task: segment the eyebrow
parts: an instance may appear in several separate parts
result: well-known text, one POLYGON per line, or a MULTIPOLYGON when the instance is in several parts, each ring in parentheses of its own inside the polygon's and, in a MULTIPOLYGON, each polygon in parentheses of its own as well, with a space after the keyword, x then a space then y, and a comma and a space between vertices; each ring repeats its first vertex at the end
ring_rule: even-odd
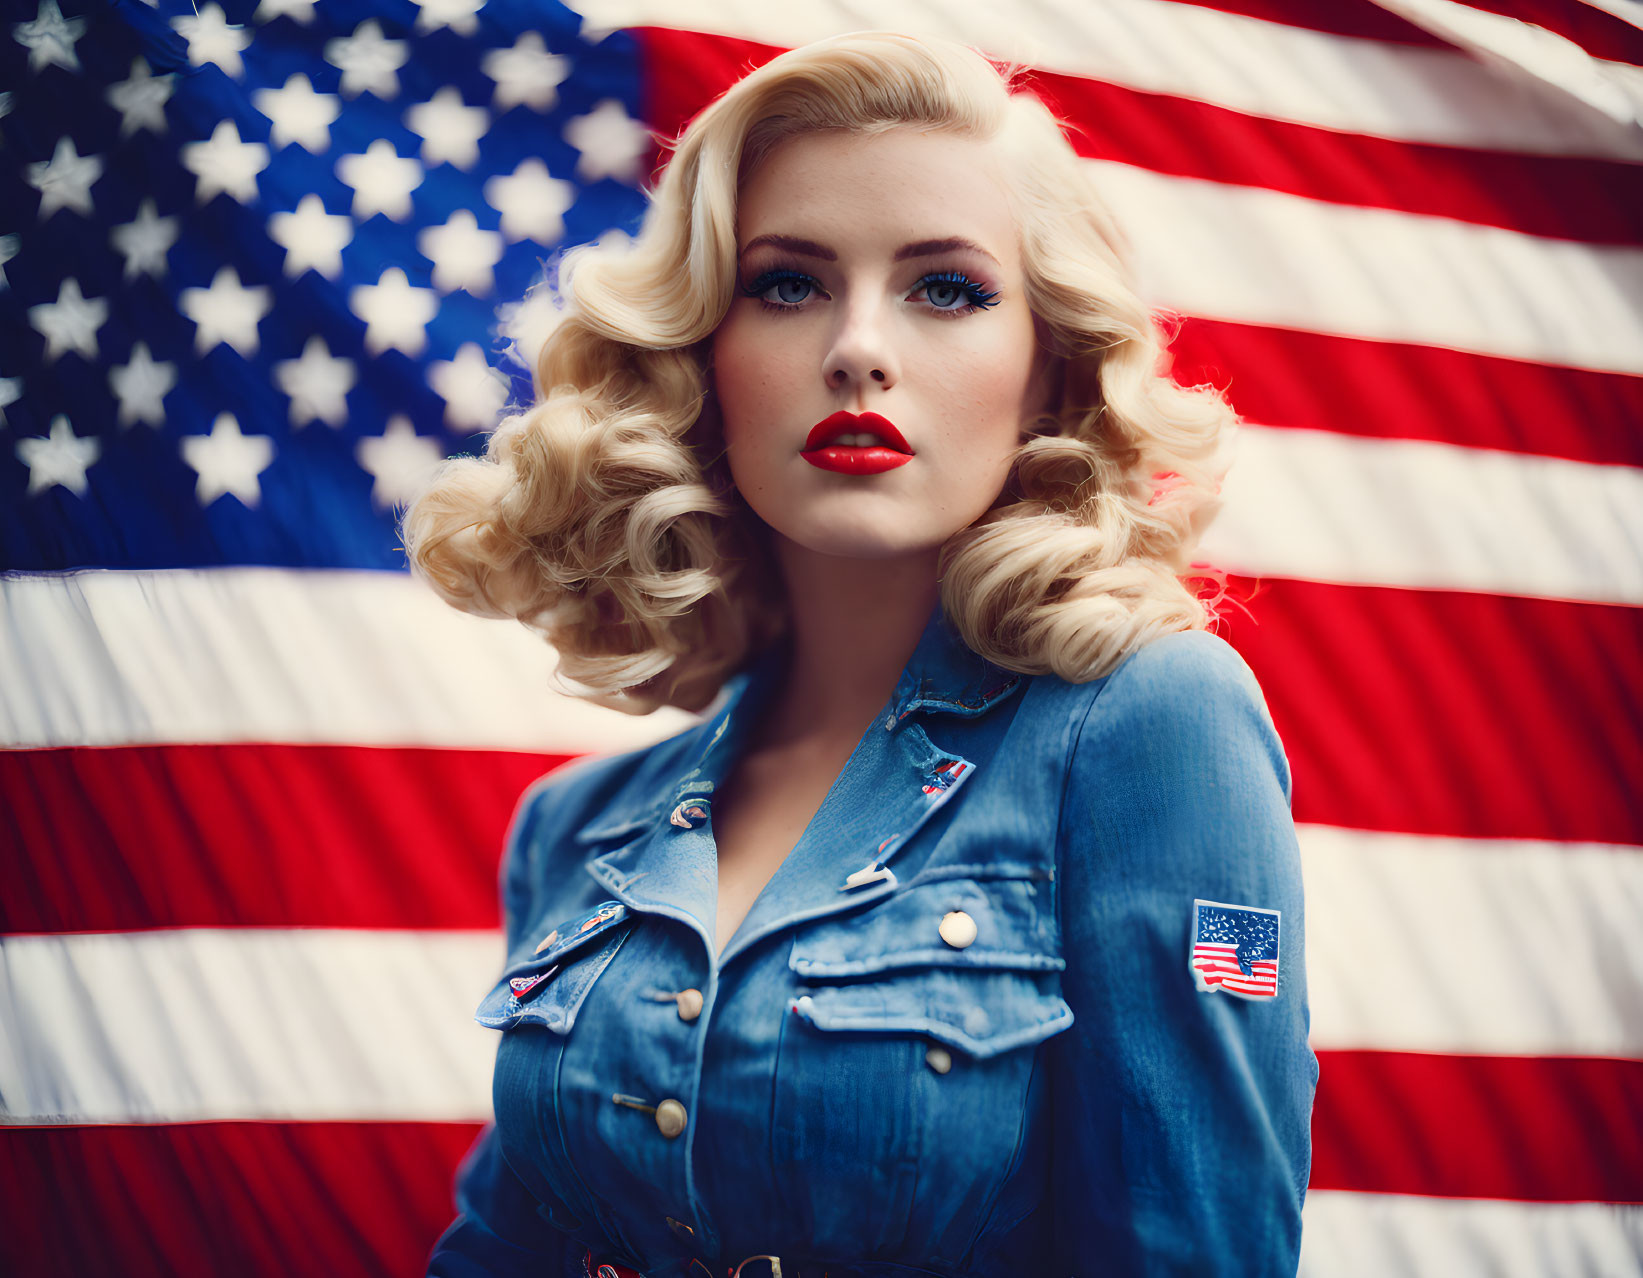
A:
MULTIPOLYGON (((981 245, 963 237, 949 237, 908 243, 895 250, 892 260, 899 262, 909 259, 932 256, 955 251, 970 251, 981 254, 997 264, 999 260, 981 245)), ((741 251, 740 256, 744 256, 755 248, 766 245, 827 261, 837 261, 837 255, 835 251, 813 241, 782 234, 766 234, 755 237, 741 251)))

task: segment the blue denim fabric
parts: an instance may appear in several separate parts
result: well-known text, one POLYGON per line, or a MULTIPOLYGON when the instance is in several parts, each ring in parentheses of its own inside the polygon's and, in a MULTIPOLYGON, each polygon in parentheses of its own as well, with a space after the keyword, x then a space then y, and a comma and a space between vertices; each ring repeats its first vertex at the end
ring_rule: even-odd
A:
POLYGON ((1226 642, 1201 631, 1156 638, 1098 682, 1017 676, 980 659, 960 642, 936 608, 897 686, 802 836, 718 958, 712 798, 786 664, 780 646, 737 675, 703 723, 652 747, 562 768, 526 792, 510 829, 502 874, 509 962, 477 1016, 501 1034, 493 1089, 496 1115, 458 1174, 458 1217, 436 1246, 429 1274, 577 1275, 585 1249, 658 1278, 724 1273, 747 1256, 776 1254, 787 1272, 878 1275, 1294 1274, 1298 1261, 1316 1061, 1309 1047, 1300 864, 1289 806, 1289 769, 1253 675, 1226 642), (1188 965, 1196 899, 1281 911, 1278 995, 1261 1001, 1199 990, 1188 965), (974 920, 974 942, 954 946, 939 929, 953 910, 974 920), (683 1106, 683 1129, 669 1137, 651 1111, 667 1099, 683 1106), (703 995, 700 1016, 684 1020, 674 995, 689 988, 703 995))

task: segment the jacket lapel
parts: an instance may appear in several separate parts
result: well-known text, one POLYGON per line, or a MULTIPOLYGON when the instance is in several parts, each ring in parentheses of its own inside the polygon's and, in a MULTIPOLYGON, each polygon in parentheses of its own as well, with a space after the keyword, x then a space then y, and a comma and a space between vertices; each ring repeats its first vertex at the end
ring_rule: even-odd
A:
MULTIPOLYGON (((938 603, 888 703, 862 737, 802 836, 755 902, 719 961, 724 966, 764 936, 793 924, 861 906, 891 893, 910 871, 895 868, 897 854, 935 813, 960 797, 978 763, 939 748, 910 716, 916 711, 971 717, 985 713, 1019 687, 1023 677, 990 664, 966 648, 947 624, 938 603)), ((716 950, 717 864, 711 821, 712 795, 742 750, 765 700, 774 692, 786 663, 779 645, 729 681, 723 707, 685 738, 678 756, 685 765, 672 783, 633 797, 604 821, 591 824, 575 836, 583 843, 618 844, 587 859, 586 871, 629 909, 675 918, 696 930, 712 956, 716 950)))

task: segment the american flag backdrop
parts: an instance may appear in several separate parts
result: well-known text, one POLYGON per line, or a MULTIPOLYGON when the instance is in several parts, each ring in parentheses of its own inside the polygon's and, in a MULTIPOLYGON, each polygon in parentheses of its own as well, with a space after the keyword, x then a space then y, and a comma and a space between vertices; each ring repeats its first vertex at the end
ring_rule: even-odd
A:
POLYGON ((1259 676, 1290 757, 1306 884, 1313 1040, 1321 1061, 1303 1267, 1308 1277, 1643 1275, 1643 6, 1632 0, 1212 0, 888 0, 780 5, 757 0, 336 0, 2 0, 0 11, 0 757, 0 1274, 413 1274, 452 1213, 452 1170, 487 1116, 494 1037, 470 1019, 501 966, 494 870, 512 805, 529 781, 569 758, 644 745, 690 723, 681 713, 636 720, 553 695, 552 658, 522 627, 461 617, 408 577, 393 531, 394 508, 439 456, 478 451, 500 412, 529 398, 528 360, 556 314, 533 288, 561 247, 637 230, 657 146, 748 67, 820 35, 878 27, 954 37, 1027 65, 1126 229, 1144 296, 1176 325, 1174 376, 1224 387, 1247 424, 1203 558, 1231 571, 1239 600, 1222 627, 1259 676))

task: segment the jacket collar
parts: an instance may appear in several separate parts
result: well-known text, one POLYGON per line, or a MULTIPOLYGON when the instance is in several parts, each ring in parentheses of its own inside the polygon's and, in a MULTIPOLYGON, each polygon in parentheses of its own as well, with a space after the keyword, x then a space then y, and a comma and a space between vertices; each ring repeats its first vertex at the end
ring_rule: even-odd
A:
MULTIPOLYGON (((708 796, 742 750, 753 723, 787 669, 788 642, 784 637, 758 656, 728 681, 702 723, 661 746, 668 758, 654 760, 658 768, 644 767, 608 806, 603 819, 583 826, 574 837, 578 843, 596 843, 624 837, 662 821, 689 799, 708 796)), ((982 715, 1020 686, 1023 676, 988 661, 966 646, 947 618, 938 599, 894 690, 882 726, 892 734, 915 712, 971 717, 982 715)))
MULTIPOLYGON (((994 666, 966 649, 936 606, 881 718, 867 728, 813 822, 759 896, 718 962, 727 963, 758 940, 798 919, 813 919, 862 905, 896 890, 898 875, 891 863, 931 817, 968 786, 979 762, 941 749, 911 717, 914 711, 972 717, 982 714, 1023 684, 1023 677, 994 666)), ((717 867, 711 824, 712 795, 746 745, 760 708, 779 685, 787 660, 785 645, 765 654, 730 682, 723 706, 696 729, 665 743, 646 759, 616 802, 607 805, 614 819, 580 830, 580 842, 608 841, 588 857, 583 867, 612 897, 637 912, 665 915, 686 924, 714 951, 717 867)))

